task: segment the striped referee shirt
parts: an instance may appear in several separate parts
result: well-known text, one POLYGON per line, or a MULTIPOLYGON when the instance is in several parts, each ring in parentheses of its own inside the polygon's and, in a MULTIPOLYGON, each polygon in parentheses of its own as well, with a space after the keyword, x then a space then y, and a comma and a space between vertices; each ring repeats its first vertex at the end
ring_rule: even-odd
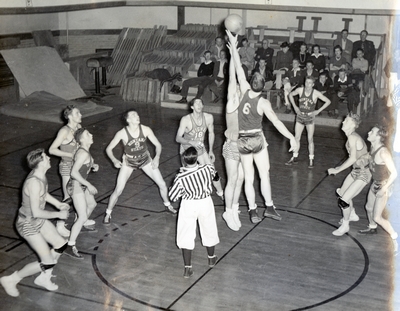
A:
POLYGON ((172 201, 177 201, 180 197, 184 200, 196 200, 203 199, 211 195, 212 191, 212 181, 216 173, 216 172, 213 166, 209 164, 203 165, 197 165, 194 167, 189 168, 187 167, 182 167, 179 172, 176 176, 172 186, 169 191, 169 196, 172 201))

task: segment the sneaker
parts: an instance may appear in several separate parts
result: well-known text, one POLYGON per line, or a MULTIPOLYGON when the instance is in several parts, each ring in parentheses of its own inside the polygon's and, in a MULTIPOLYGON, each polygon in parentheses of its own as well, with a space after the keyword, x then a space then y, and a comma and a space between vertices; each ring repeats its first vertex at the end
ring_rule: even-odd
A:
POLYGON ((95 225, 95 221, 91 219, 89 219, 82 225, 85 226, 91 226, 95 225))
POLYGON ((184 273, 183 277, 186 278, 191 278, 189 277, 193 276, 194 273, 192 269, 192 266, 185 266, 184 273))
POLYGON ((39 286, 43 287, 50 291, 54 291, 58 289, 58 285, 54 284, 56 283, 51 282, 51 277, 55 277, 52 274, 52 270, 54 269, 50 269, 43 272, 41 272, 39 276, 35 278, 34 283, 39 286))
POLYGON ((253 224, 255 224, 261 222, 262 219, 258 216, 257 209, 252 209, 250 210, 249 211, 250 219, 253 224))
POLYGON ((314 168, 314 160, 310 159, 309 162, 308 168, 314 168))
POLYGON ((297 157, 292 157, 289 161, 284 164, 288 166, 294 165, 297 165, 298 164, 298 160, 297 157))
POLYGON ((62 236, 68 238, 70 235, 70 230, 69 230, 66 228, 64 223, 60 224, 62 225, 57 224, 56 227, 58 233, 62 236))
POLYGON ((187 103, 187 99, 184 97, 183 97, 179 100, 175 102, 177 103, 187 103))
POLYGON ((208 257, 208 265, 210 268, 214 267, 218 259, 219 258, 215 255, 212 257, 208 257))
POLYGON ((233 209, 233 218, 235 222, 239 229, 241 226, 241 222, 239 217, 240 211, 241 210, 237 210, 233 209))
POLYGON ((109 214, 105 213, 103 220, 103 224, 110 224, 111 218, 111 214, 109 214))
POLYGON ((7 294, 13 297, 17 297, 19 296, 19 292, 16 286, 17 285, 19 281, 19 277, 17 276, 17 272, 14 272, 14 273, 8 276, 2 277, 0 278, 0 282, 7 294))
POLYGON ((348 232, 349 232, 350 227, 349 226, 349 222, 347 222, 349 221, 345 222, 336 230, 331 233, 335 236, 341 236, 348 232))
POLYGON ((234 231, 238 231, 239 230, 239 226, 236 223, 234 219, 234 213, 232 209, 227 209, 222 215, 222 217, 225 221, 227 225, 230 229, 234 231))
POLYGON ((276 212, 276 210, 275 206, 267 206, 264 213, 264 217, 271 218, 275 220, 280 221, 282 218, 280 214, 276 212))
POLYGON ((177 211, 171 204, 167 206, 165 206, 165 211, 169 212, 170 213, 175 215, 176 213, 177 215, 177 211))
POLYGON ((83 259, 83 257, 78 251, 75 245, 74 246, 68 245, 64 252, 64 254, 65 254, 73 258, 78 259, 83 259))
POLYGON ((99 231, 93 226, 84 226, 81 228, 81 232, 96 233, 99 231))
POLYGON ((367 229, 363 229, 358 231, 359 234, 366 235, 377 234, 377 228, 372 228, 368 227, 367 229))

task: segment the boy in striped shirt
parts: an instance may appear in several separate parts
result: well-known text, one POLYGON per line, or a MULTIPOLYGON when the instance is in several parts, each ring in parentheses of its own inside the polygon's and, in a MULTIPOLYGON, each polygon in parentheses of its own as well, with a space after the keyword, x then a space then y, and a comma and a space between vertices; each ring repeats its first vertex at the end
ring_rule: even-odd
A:
POLYGON ((175 202, 180 198, 182 199, 178 216, 177 233, 177 245, 182 251, 185 267, 184 274, 184 278, 190 278, 193 274, 191 260, 191 256, 195 245, 196 231, 196 224, 198 220, 202 240, 202 244, 206 247, 208 255, 208 266, 213 268, 217 261, 217 257, 214 253, 215 249, 215 245, 219 243, 214 206, 211 196, 212 190, 212 181, 216 173, 214 167, 209 164, 199 165, 197 162, 197 150, 193 147, 189 147, 183 154, 183 159, 185 166, 181 168, 174 181, 169 193, 170 199, 175 202))

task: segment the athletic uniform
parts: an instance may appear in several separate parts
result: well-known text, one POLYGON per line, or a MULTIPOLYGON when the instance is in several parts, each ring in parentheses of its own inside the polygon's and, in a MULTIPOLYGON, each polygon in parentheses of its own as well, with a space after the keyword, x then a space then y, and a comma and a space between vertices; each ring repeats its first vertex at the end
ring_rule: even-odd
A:
POLYGON ((225 159, 231 159, 236 161, 240 161, 240 156, 237 144, 239 128, 238 123, 238 117, 237 113, 233 112, 233 113, 226 114, 226 124, 227 128, 224 134, 226 138, 225 142, 223 146, 222 154, 225 159))
POLYGON ((389 170, 387 168, 386 164, 377 164, 375 161, 375 157, 377 153, 380 149, 384 147, 385 146, 380 146, 376 151, 371 154, 371 158, 369 167, 371 171, 372 175, 373 182, 370 189, 371 189, 374 194, 375 194, 380 190, 382 186, 386 184, 390 174, 389 170))
POLYGON ((128 136, 128 140, 124 147, 123 164, 130 167, 134 169, 140 169, 152 161, 147 145, 147 139, 143 133, 142 127, 143 126, 139 125, 139 134, 137 138, 132 137, 127 128, 124 128, 128 136))
MULTIPOLYGON (((61 176, 70 176, 71 171, 73 162, 73 157, 72 158, 63 156, 59 164, 59 172, 61 176)), ((64 152, 71 153, 73 156, 79 147, 79 145, 75 140, 73 137, 72 140, 66 144, 61 144, 59 148, 59 149, 64 152)), ((67 125, 64 127, 66 127, 70 130, 73 135, 74 133, 73 129, 67 125)))
POLYGON ((212 165, 207 164, 203 165, 198 165, 190 168, 186 167, 182 167, 177 175, 169 192, 170 200, 175 201, 182 198, 179 212, 177 226, 177 244, 179 248, 193 250, 195 245, 196 231, 196 223, 198 220, 202 242, 205 247, 212 247, 219 243, 219 240, 216 221, 214 206, 211 196, 212 190, 212 181, 216 173, 215 169, 212 165))
MULTIPOLYGON (((83 185, 78 181, 76 180, 71 176, 71 177, 67 184, 67 190, 68 194, 72 197, 74 193, 80 192, 80 189, 83 193, 85 191, 87 187, 83 185)), ((82 148, 77 149, 79 150, 83 150, 88 153, 90 157, 90 161, 87 163, 82 165, 80 169, 79 170, 80 175, 86 180, 90 172, 94 162, 89 152, 82 148)))
POLYGON ((30 203, 30 199, 29 195, 25 194, 25 189, 28 179, 35 179, 40 182, 43 186, 44 191, 43 192, 39 199, 39 208, 44 210, 46 202, 45 198, 47 193, 48 187, 47 179, 42 180, 35 176, 34 177, 32 171, 26 179, 23 186, 22 193, 22 204, 19 210, 17 219, 16 224, 16 228, 19 234, 23 237, 34 235, 39 233, 46 219, 32 217, 33 216, 30 203))
MULTIPOLYGON (((365 183, 369 183, 371 180, 371 175, 372 177, 369 167, 369 161, 370 155, 369 155, 366 143, 361 139, 363 146, 361 150, 356 150, 356 161, 353 165, 352 172, 351 170, 351 175, 354 180, 361 180, 365 182, 365 183)), ((347 140, 346 147, 346 148, 349 153, 350 149, 350 146, 348 141, 347 140)), ((356 136, 358 137, 357 133, 356 136)))
POLYGON ((262 131, 262 123, 263 115, 260 115, 257 111, 258 103, 260 96, 253 98, 249 97, 249 90, 247 90, 244 95, 239 105, 238 110, 239 135, 238 142, 238 149, 240 154, 244 154, 257 153, 264 149, 267 145, 265 138, 262 131))
POLYGON ((297 114, 296 118, 296 122, 298 122, 301 124, 306 125, 313 124, 315 118, 314 114, 310 115, 308 114, 314 111, 315 111, 316 104, 316 100, 314 103, 313 94, 314 90, 313 88, 309 96, 306 96, 305 92, 305 88, 303 88, 303 92, 300 97, 299 100, 299 104, 300 114, 297 114))
MULTIPOLYGON (((204 114, 202 114, 202 123, 199 125, 197 125, 193 117, 193 114, 189 114, 192 124, 192 128, 189 132, 185 132, 183 136, 184 139, 190 141, 198 141, 202 143, 201 147, 196 147, 199 156, 203 155, 206 151, 205 149, 204 142, 205 134, 207 130, 206 120, 205 119, 204 114)), ((190 147, 192 147, 192 145, 183 143, 180 147, 180 152, 182 155, 184 151, 190 147)))

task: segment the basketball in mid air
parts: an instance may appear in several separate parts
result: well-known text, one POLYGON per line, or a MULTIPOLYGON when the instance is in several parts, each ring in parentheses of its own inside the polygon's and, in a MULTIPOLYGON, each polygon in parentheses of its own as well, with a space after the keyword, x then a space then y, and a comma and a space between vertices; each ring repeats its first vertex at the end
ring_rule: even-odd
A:
POLYGON ((234 34, 237 34, 241 32, 243 24, 243 21, 241 16, 236 14, 230 14, 225 18, 224 23, 225 27, 234 34))

